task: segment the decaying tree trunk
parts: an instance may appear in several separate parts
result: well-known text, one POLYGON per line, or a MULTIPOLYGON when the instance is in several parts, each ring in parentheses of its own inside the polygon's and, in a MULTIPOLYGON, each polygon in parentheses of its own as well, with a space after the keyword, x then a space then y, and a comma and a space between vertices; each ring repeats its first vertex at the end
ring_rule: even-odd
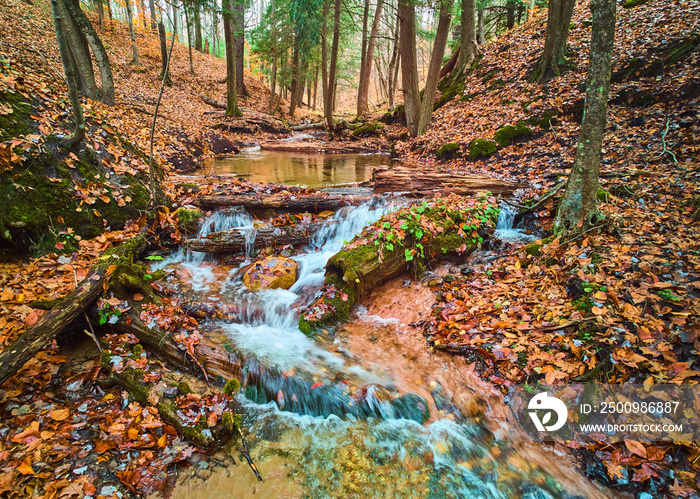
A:
POLYGON ((210 253, 234 253, 246 251, 253 248, 260 249, 275 246, 292 245, 296 247, 302 247, 308 245, 316 231, 326 224, 319 222, 305 224, 298 224, 279 226, 265 226, 257 228, 237 228, 213 233, 205 238, 187 240, 185 246, 194 251, 210 253))
POLYGON ((19 339, 4 349, 0 354, 0 385, 4 382, 18 370, 37 353, 48 345, 56 336, 70 325, 99 295, 112 274, 122 261, 132 262, 135 255, 144 250, 146 246, 145 238, 140 235, 123 243, 116 249, 107 250, 103 256, 95 265, 85 279, 79 283, 78 287, 48 313, 41 317, 34 327, 22 334, 19 339))
POLYGON ((479 192, 487 191, 497 194, 511 194, 517 189, 526 187, 526 185, 487 177, 469 176, 460 175, 445 171, 424 171, 402 167, 376 167, 373 174, 374 186, 374 192, 378 193, 393 192, 407 192, 414 196, 420 197, 451 193, 462 195, 473 195, 479 192))

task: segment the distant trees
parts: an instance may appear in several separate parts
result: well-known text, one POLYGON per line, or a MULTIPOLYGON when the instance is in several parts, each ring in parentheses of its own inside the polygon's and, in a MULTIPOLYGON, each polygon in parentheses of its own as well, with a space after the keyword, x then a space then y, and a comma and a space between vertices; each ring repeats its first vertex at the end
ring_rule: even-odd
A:
POLYGON ((591 0, 590 6, 592 14, 592 31, 590 49, 590 58, 587 76, 584 115, 573 167, 567 183, 566 189, 559 203, 554 227, 561 229, 572 228, 586 228, 596 223, 597 215, 597 200, 602 142, 605 129, 607 105, 609 97, 612 54, 614 44, 616 7, 615 0, 591 0))

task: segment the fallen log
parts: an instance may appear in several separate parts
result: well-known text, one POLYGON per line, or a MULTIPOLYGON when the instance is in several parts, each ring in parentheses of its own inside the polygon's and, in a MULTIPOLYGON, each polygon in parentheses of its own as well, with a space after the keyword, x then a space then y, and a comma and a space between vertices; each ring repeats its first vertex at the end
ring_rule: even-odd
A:
POLYGON ((227 206, 242 206, 247 210, 270 210, 290 212, 305 212, 318 213, 324 211, 334 211, 345 206, 354 206, 369 201, 369 196, 356 196, 321 194, 298 195, 280 194, 247 194, 223 195, 206 196, 199 196, 192 202, 197 206, 209 210, 227 206))
POLYGON ((273 141, 261 143, 260 148, 266 150, 285 152, 294 152, 308 154, 382 154, 378 150, 360 146, 356 146, 345 143, 325 142, 319 141, 309 142, 273 141))
POLYGON ((61 300, 51 311, 41 317, 34 327, 25 332, 13 343, 5 348, 0 354, 0 385, 13 375, 35 355, 49 344, 55 337, 69 326, 101 293, 113 273, 117 272, 123 263, 131 264, 136 256, 146 248, 146 242, 143 234, 122 243, 118 248, 107 250, 93 267, 87 277, 80 282, 74 291, 61 300))
POLYGON ((226 103, 221 101, 219 101, 209 96, 204 94, 200 94, 200 99, 205 103, 213 107, 224 109, 228 108, 227 107, 226 103))
POLYGON ((257 228, 237 228, 213 233, 204 238, 186 240, 184 246, 194 251, 210 253, 228 253, 245 251, 249 248, 261 249, 265 247, 291 245, 300 247, 308 245, 316 231, 327 224, 318 222, 313 222, 306 224, 296 224, 280 226, 265 226, 257 228))
POLYGON ((380 166, 375 168, 373 173, 374 187, 374 192, 378 193, 393 192, 407 192, 416 197, 420 197, 451 193, 463 196, 467 196, 486 191, 496 194, 510 195, 516 190, 527 186, 527 184, 512 182, 488 177, 472 176, 465 176, 442 170, 427 171, 404 167, 388 167, 380 166))
POLYGON ((419 275, 429 266, 447 253, 467 254, 477 248, 484 239, 493 233, 499 210, 496 198, 484 196, 478 199, 451 197, 436 202, 404 208, 385 216, 366 228, 339 252, 330 258, 326 266, 325 286, 314 302, 303 311, 299 319, 299 329, 307 335, 312 335, 323 327, 346 319, 352 306, 368 293, 384 282, 409 271, 419 275))
POLYGON ((290 126, 291 130, 295 131, 318 130, 322 130, 326 129, 326 120, 314 123, 304 123, 290 126))

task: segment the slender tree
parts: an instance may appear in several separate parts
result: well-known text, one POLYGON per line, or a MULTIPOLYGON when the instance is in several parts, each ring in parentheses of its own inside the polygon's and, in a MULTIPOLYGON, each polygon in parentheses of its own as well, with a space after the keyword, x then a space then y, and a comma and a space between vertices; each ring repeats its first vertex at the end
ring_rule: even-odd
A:
POLYGON ((158 31, 160 44, 162 69, 160 74, 159 79, 165 82, 165 85, 169 86, 173 85, 169 75, 168 52, 165 26, 163 20, 163 14, 161 10, 158 22, 158 31))
POLYGON ((239 95, 250 96, 244 82, 245 54, 245 44, 244 31, 245 25, 244 20, 245 6, 243 0, 233 0, 234 13, 233 11, 234 20, 236 61, 237 67, 236 66, 237 87, 239 95))
POLYGON ((69 99, 70 99, 75 121, 75 126, 72 135, 64 140, 64 145, 68 147, 72 147, 82 141, 85 136, 85 123, 82 111, 82 107, 78 91, 78 83, 68 43, 63 32, 62 22, 57 4, 63 0, 51 0, 51 8, 59 49, 63 63, 64 71, 68 88, 69 99))
POLYGON ((592 13, 592 29, 589 66, 587 76, 586 98, 584 106, 584 116, 573 167, 567 182, 566 189, 559 203, 555 224, 558 229, 577 228, 585 229, 596 223, 598 217, 597 204, 601 151, 606 122, 607 103, 609 99, 611 64, 615 33, 616 0, 591 0, 590 6, 592 13))
POLYGON ((202 41, 202 35, 201 14, 200 16, 201 6, 199 0, 194 0, 194 7, 193 12, 194 16, 194 47, 196 51, 203 52, 202 41))
POLYGON ((412 136, 418 136, 424 134, 431 120, 436 91, 450 25, 452 2, 448 0, 441 0, 440 5, 438 25, 430 61, 425 88, 421 99, 419 91, 419 83, 416 50, 416 23, 415 8, 410 0, 399 0, 399 7, 398 12, 400 28, 401 57, 402 73, 406 119, 409 132, 412 136))
POLYGON ((463 73, 466 67, 471 65, 476 58, 480 53, 477 43, 476 23, 477 21, 477 9, 476 0, 461 0, 461 16, 460 20, 461 24, 459 52, 453 72, 457 78, 464 78, 463 73))
POLYGON ((193 64, 193 55, 192 51, 193 47, 192 38, 192 27, 191 23, 190 12, 193 8, 192 4, 183 3, 183 7, 185 15, 186 31, 187 35, 189 60, 190 72, 193 75, 195 75, 193 64))
POLYGON ((556 76, 560 76, 560 66, 565 65, 567 52, 567 41, 570 21, 572 16, 576 0, 549 0, 548 7, 548 13, 545 44, 543 51, 538 61, 532 76, 533 81, 543 81, 550 76, 550 72, 556 76))
POLYGON ((130 0, 126 0, 125 5, 126 5, 127 19, 130 33, 132 52, 132 60, 129 62, 134 65, 138 65, 139 61, 137 45, 136 44, 136 40, 133 21, 132 11, 130 3, 130 0))
POLYGON ((235 52, 235 31, 233 15, 233 0, 223 0, 222 5, 224 24, 225 50, 226 54, 227 78, 227 101, 226 116, 241 116, 242 114, 238 106, 237 97, 237 86, 235 52))
POLYGON ((361 63, 361 68, 358 92, 357 115, 358 117, 367 112, 368 106, 369 88, 376 42, 378 34, 382 11, 384 4, 384 0, 377 0, 377 4, 369 37, 365 56, 361 63))
POLYGON ((335 134, 335 127, 333 118, 333 114, 335 99, 337 63, 339 46, 340 30, 340 12, 341 0, 335 0, 334 5, 334 14, 333 37, 331 51, 330 64, 328 76, 328 90, 327 95, 324 95, 324 110, 328 128, 331 132, 331 134, 335 134))

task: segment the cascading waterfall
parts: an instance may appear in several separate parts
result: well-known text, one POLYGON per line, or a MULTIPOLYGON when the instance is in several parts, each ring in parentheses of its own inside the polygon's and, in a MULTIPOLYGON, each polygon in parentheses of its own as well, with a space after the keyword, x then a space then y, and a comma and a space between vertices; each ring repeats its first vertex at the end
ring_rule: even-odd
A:
POLYGON ((535 235, 527 234, 522 230, 514 227, 515 219, 518 213, 518 209, 507 203, 501 201, 499 215, 497 221, 496 229, 494 233, 494 238, 510 243, 525 243, 534 241, 538 239, 535 235))
MULTIPOLYGON (((252 453, 264 472, 266 457, 279 455, 294 466, 295 474, 302 478, 309 497, 349 496, 452 497, 508 498, 532 490, 532 497, 569 497, 559 489, 534 485, 543 475, 533 475, 532 466, 515 467, 494 448, 508 448, 508 442, 499 442, 490 431, 465 419, 444 417, 428 424, 421 424, 402 412, 395 401, 414 394, 399 395, 389 374, 354 356, 344 356, 328 349, 329 345, 307 337, 297 327, 298 311, 323 284, 326 261, 368 224, 396 208, 396 204, 377 199, 369 203, 340 210, 315 234, 309 247, 293 257, 301 266, 299 280, 288 290, 248 291, 239 280, 240 269, 232 270, 225 281, 214 281, 211 270, 212 262, 175 255, 153 266, 161 268, 173 263, 191 267, 190 273, 208 273, 213 278, 204 284, 210 292, 218 292, 228 303, 235 303, 239 311, 237 323, 215 322, 209 325, 227 334, 245 366, 246 386, 239 398, 246 415, 245 427, 254 435, 252 453)), ((246 219, 243 211, 236 214, 217 212, 204 222, 200 235, 230 227, 252 227, 252 218, 246 219)), ((525 236, 512 227, 516 212, 504 205, 498 221, 498 234, 525 236)))

